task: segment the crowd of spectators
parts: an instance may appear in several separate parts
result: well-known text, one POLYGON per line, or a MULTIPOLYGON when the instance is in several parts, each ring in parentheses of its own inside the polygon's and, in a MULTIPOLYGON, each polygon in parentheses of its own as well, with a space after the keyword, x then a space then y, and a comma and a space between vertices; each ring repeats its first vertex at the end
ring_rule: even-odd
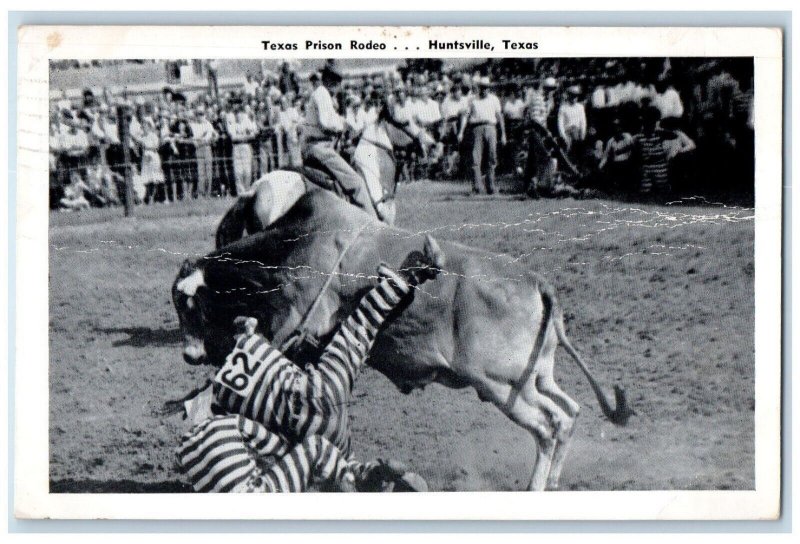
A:
MULTIPOLYGON (((495 96, 505 125, 497 162, 500 172, 523 178, 525 188, 535 195, 573 194, 585 188, 607 192, 646 193, 701 192, 711 189, 753 190, 753 64, 734 60, 668 59, 651 60, 633 59, 502 59, 459 72, 409 67, 394 72, 348 78, 335 98, 348 127, 341 146, 344 154, 373 116, 368 98, 376 92, 392 95, 395 119, 421 128, 431 145, 420 146, 411 139, 396 149, 402 178, 466 178, 474 145, 462 136, 470 104, 478 95, 478 83, 490 78, 489 94, 495 96)), ((125 197, 125 173, 131 175, 136 203, 167 204, 181 199, 234 195, 246 190, 258 177, 276 168, 299 166, 305 100, 312 88, 307 78, 298 76, 287 62, 275 73, 247 74, 239 87, 219 89, 211 64, 207 91, 187 93, 166 86, 158 95, 131 97, 86 89, 80 100, 59 99, 52 102, 50 128, 51 207, 67 210, 119 204, 125 197), (129 138, 121 137, 120 126, 126 126, 129 138)))

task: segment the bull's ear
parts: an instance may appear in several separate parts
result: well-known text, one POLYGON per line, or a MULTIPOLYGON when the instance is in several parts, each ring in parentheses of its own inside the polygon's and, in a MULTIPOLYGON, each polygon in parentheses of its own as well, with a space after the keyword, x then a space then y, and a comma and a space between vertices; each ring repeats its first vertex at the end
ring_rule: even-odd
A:
POLYGON ((183 261, 181 268, 179 272, 179 278, 183 278, 189 276, 196 268, 196 262, 191 259, 187 259, 183 261))

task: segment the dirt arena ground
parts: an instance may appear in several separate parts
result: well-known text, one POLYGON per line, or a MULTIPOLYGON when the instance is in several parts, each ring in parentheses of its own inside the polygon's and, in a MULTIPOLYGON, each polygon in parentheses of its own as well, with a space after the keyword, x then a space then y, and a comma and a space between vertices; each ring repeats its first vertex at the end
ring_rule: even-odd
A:
MULTIPOLYGON (((638 415, 624 428, 605 422, 584 377, 562 349, 557 354, 556 375, 561 387, 584 406, 562 477, 563 489, 750 489, 754 488, 753 210, 686 202, 664 206, 588 200, 471 199, 460 186, 417 182, 400 188, 398 226, 416 231, 440 226, 437 236, 519 257, 555 284, 566 312, 568 333, 603 382, 623 384, 638 415)), ((50 215, 50 472, 52 492, 186 491, 173 467, 173 449, 184 426, 179 416, 163 418, 153 414, 165 400, 179 398, 203 380, 207 371, 183 364, 177 318, 170 299, 170 286, 185 255, 201 255, 212 249, 215 227, 230 199, 136 209, 136 218, 121 219, 121 209, 50 215)), ((379 373, 368 369, 359 377, 353 401, 354 450, 361 459, 387 455, 407 462, 426 478, 433 490, 518 490, 526 486, 535 457, 533 439, 470 390, 453 391, 437 385, 403 396, 379 373)))

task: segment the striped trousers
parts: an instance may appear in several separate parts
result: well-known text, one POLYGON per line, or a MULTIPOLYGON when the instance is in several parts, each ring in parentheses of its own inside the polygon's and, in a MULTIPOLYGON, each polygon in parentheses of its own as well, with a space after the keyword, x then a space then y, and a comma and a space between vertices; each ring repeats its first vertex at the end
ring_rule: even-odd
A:
POLYGON ((295 445, 290 445, 284 438, 267 430, 264 426, 238 415, 226 415, 208 419, 186 434, 178 451, 179 464, 184 475, 190 479, 195 492, 296 492, 308 491, 315 483, 326 483, 346 492, 354 478, 341 452, 322 436, 310 436, 295 445))

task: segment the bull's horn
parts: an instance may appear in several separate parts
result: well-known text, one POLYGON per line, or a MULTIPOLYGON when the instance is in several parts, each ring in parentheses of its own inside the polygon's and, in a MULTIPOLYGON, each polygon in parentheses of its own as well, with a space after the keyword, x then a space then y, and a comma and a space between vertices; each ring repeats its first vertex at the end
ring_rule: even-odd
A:
POLYGON ((432 264, 433 267, 441 269, 445 266, 445 256, 438 243, 430 234, 425 235, 424 252, 432 264))

